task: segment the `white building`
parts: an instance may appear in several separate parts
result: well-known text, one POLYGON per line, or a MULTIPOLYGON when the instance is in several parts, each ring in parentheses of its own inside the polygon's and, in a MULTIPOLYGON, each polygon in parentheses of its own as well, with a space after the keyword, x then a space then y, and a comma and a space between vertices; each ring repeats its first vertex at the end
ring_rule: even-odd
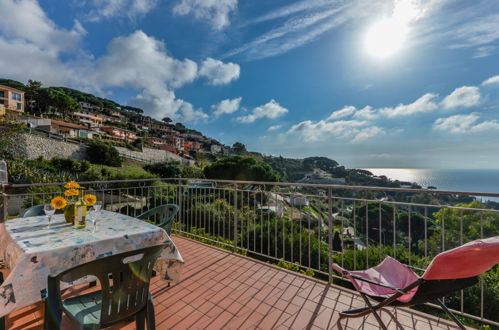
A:
POLYGON ((220 153, 222 150, 222 146, 220 145, 212 144, 210 147, 210 152, 213 153, 220 153))

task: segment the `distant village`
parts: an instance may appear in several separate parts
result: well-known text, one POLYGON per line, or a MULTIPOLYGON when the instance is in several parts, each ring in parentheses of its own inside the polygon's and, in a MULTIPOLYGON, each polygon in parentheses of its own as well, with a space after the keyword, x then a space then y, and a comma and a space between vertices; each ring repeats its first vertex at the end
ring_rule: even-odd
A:
POLYGON ((119 145, 130 146, 142 146, 171 152, 189 158, 196 152, 211 153, 222 153, 228 149, 215 140, 204 136, 199 132, 188 129, 178 122, 175 126, 168 117, 164 122, 141 114, 142 110, 137 108, 116 106, 115 108, 108 108, 82 101, 78 101, 79 106, 76 111, 53 112, 39 116, 27 113, 25 109, 29 104, 29 100, 25 100, 25 93, 18 89, 0 84, 0 116, 9 116, 15 120, 26 124, 29 129, 68 139, 97 139, 119 145))
MULTIPOLYGON (((112 101, 70 89, 57 87, 48 89, 61 89, 76 96, 71 99, 73 103, 71 111, 63 106, 55 107, 49 106, 50 110, 37 116, 24 110, 30 106, 30 100, 25 100, 25 92, 10 86, 0 84, 0 116, 8 116, 14 120, 26 124, 26 129, 32 133, 41 134, 71 142, 82 142, 90 140, 98 140, 108 142, 117 147, 125 147, 135 151, 142 151, 148 149, 162 150, 180 156, 182 161, 192 162, 200 154, 207 154, 221 156, 244 154, 256 157, 270 164, 274 169, 281 170, 292 176, 287 178, 299 183, 318 184, 358 184, 384 186, 394 186, 404 188, 422 188, 412 182, 392 182, 384 176, 376 176, 367 171, 355 169, 346 169, 333 161, 326 159, 335 164, 328 167, 334 167, 334 173, 321 169, 319 165, 314 163, 307 168, 295 163, 301 160, 266 157, 256 152, 247 152, 245 146, 237 142, 231 147, 223 145, 216 140, 205 136, 200 132, 190 129, 179 123, 173 124, 170 118, 165 118, 161 121, 142 114, 142 109, 126 106, 122 106, 112 101), (77 99, 82 95, 107 106, 103 106, 77 99), (285 164, 275 164, 272 160, 281 159, 285 164)), ((127 154, 120 152, 121 156, 137 160, 144 161, 127 154)))

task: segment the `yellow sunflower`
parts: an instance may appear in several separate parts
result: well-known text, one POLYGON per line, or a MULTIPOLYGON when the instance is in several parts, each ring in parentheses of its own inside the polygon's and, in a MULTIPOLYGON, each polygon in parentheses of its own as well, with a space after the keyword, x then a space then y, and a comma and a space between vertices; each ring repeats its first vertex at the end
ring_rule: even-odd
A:
POLYGON ((64 192, 64 195, 68 197, 73 196, 77 196, 79 195, 79 191, 76 189, 69 189, 64 192))
POLYGON ((75 181, 71 181, 67 183, 64 187, 67 189, 76 189, 80 188, 80 185, 75 181))
POLYGON ((85 205, 90 206, 94 205, 96 202, 96 196, 91 194, 86 194, 83 198, 85 205))
POLYGON ((67 200, 59 195, 51 200, 51 205, 56 209, 62 209, 66 207, 67 205, 67 200))

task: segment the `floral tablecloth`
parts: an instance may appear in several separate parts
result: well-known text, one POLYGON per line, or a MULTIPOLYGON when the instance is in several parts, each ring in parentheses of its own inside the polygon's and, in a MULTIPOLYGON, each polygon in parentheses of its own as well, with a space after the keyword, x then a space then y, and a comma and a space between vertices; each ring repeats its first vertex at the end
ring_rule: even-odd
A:
POLYGON ((52 219, 51 228, 47 228, 47 216, 12 219, 0 225, 0 256, 11 272, 0 287, 0 317, 41 300, 46 297, 47 275, 55 275, 74 266, 97 259, 116 254, 159 244, 165 242, 167 245, 154 268, 165 281, 176 283, 180 278, 184 262, 178 250, 166 232, 161 228, 129 216, 107 211, 100 211, 95 232, 91 223, 87 223, 87 228, 75 230, 65 222, 63 215, 54 215, 52 219))

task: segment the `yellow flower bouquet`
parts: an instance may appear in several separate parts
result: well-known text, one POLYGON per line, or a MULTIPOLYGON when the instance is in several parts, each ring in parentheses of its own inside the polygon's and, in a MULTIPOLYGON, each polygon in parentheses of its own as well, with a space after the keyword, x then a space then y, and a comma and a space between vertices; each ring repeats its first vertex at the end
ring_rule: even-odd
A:
POLYGON ((51 200, 51 204, 55 209, 64 211, 66 222, 73 224, 77 228, 85 228, 86 208, 95 204, 97 199, 95 195, 89 194, 83 195, 83 189, 76 181, 71 181, 64 185, 65 190, 63 194, 66 197, 60 196, 56 196, 51 200))

